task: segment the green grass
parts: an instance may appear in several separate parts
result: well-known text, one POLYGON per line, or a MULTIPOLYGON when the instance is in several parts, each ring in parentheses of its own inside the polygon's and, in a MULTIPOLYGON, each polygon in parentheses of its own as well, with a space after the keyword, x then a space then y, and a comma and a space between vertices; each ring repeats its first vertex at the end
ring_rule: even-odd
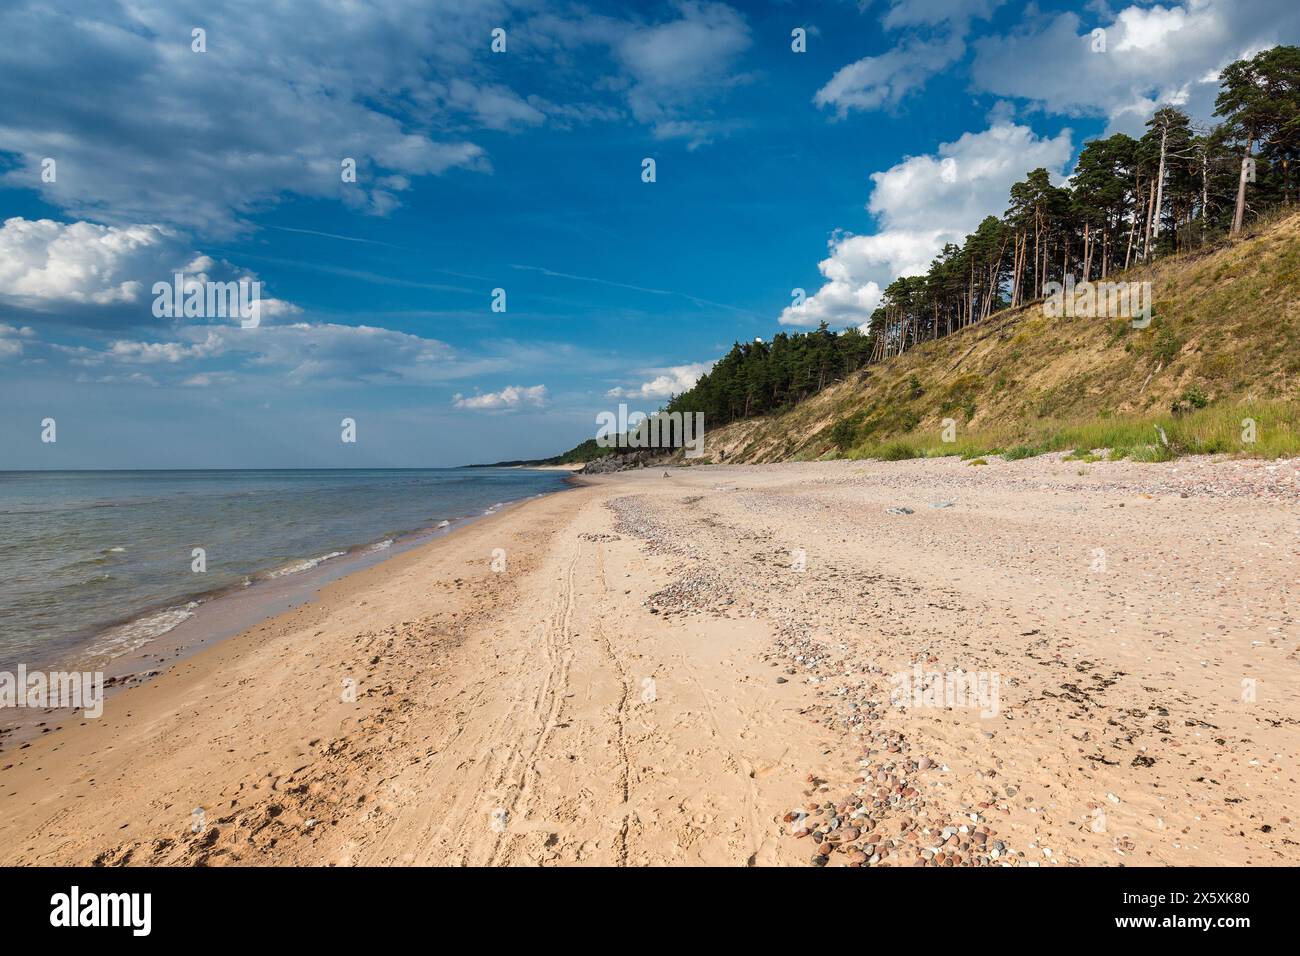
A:
POLYGON ((1025 445, 1021 444, 1010 448, 1001 454, 1004 460, 1011 461, 1023 459, 1036 456, 1045 453, 1046 449, 1040 447, 1025 445))
POLYGON ((885 444, 875 456, 886 461, 899 461, 919 457, 919 454, 915 446, 903 441, 896 441, 885 444))
POLYGON ((957 442, 943 443, 937 435, 914 431, 886 443, 860 445, 848 450, 847 458, 898 461, 911 458, 957 456, 973 464, 984 457, 1001 454, 1005 460, 1017 460, 1055 451, 1070 451, 1066 459, 1090 463, 1104 459, 1092 449, 1109 449, 1109 460, 1127 459, 1142 462, 1166 461, 1191 454, 1222 454, 1269 459, 1300 456, 1300 402, 1248 402, 1206 406, 1184 414, 1156 414, 1104 417, 1072 422, 1036 422, 1015 430, 1004 429, 968 434, 957 442), (1249 420, 1254 422, 1254 442, 1250 441, 1249 420))

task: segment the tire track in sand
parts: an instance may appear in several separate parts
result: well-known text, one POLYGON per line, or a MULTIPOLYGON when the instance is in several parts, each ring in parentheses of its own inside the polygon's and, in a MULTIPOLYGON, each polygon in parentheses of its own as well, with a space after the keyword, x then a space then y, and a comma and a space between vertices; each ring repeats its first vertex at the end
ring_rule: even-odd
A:
POLYGON ((575 600, 574 578, 576 568, 581 557, 581 540, 574 543, 572 557, 562 578, 555 610, 543 627, 543 651, 546 662, 545 672, 537 695, 531 705, 531 711, 534 716, 545 710, 538 733, 526 757, 520 760, 521 748, 515 746, 507 771, 502 775, 501 784, 515 776, 517 766, 522 762, 522 784, 506 806, 505 826, 499 834, 489 863, 494 866, 507 864, 513 855, 514 843, 509 832, 510 822, 521 815, 526 817, 531 805, 532 788, 537 777, 536 763, 558 722, 564 699, 573 652, 571 629, 575 600))
MULTIPOLYGON (((617 836, 616 848, 617 866, 626 866, 628 859, 628 836, 630 824, 630 761, 626 738, 626 726, 628 699, 630 691, 627 674, 620 659, 615 652, 603 625, 604 615, 601 608, 593 617, 594 626, 606 656, 617 673, 621 686, 621 691, 614 713, 617 747, 620 765, 619 779, 622 807, 622 817, 617 836)), ((608 590, 603 553, 598 550, 596 554, 600 594, 605 595, 608 590)))

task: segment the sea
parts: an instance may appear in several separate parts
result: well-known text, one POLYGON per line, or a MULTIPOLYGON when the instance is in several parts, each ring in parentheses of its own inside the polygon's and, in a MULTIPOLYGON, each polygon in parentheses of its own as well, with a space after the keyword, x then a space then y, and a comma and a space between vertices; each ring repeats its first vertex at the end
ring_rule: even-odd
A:
POLYGON ((565 472, 514 468, 459 468, 451 469, 0 472, 0 670, 51 664, 80 651, 102 661, 140 650, 228 595, 270 593, 300 575, 321 578, 321 570, 373 564, 391 553, 515 502, 565 488, 565 472))

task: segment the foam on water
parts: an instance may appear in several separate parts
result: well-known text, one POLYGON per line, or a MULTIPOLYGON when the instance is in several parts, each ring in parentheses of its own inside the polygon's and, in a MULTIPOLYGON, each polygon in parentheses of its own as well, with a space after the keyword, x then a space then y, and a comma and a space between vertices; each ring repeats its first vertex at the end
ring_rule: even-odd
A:
POLYGON ((272 579, 313 569, 322 563, 336 557, 344 556, 347 552, 343 551, 333 551, 320 557, 304 560, 270 572, 267 576, 272 579))
POLYGON ((88 648, 87 653, 92 656, 111 660, 135 651, 178 626, 192 617, 200 602, 192 601, 183 605, 148 614, 131 621, 110 628, 98 637, 88 648))
POLYGON ((413 470, 141 472, 0 472, 0 641, 0 665, 53 661, 71 649, 96 649, 109 656, 130 653, 188 620, 197 604, 227 592, 267 586, 350 556, 381 555, 411 535, 451 527, 458 519, 497 512, 506 503, 564 488, 563 474, 523 469, 431 469, 413 470))

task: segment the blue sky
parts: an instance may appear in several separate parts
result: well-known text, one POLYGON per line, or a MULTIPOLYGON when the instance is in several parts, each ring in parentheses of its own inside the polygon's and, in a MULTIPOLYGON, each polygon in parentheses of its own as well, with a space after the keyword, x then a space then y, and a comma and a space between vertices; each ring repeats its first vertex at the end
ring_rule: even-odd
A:
POLYGON ((836 329, 866 321, 884 284, 925 266, 938 248, 1004 208, 1007 186, 1038 165, 1064 180, 1086 139, 1120 129, 1135 134, 1158 104, 1175 103, 1208 120, 1222 65, 1278 42, 1300 42, 1297 5, 1279 0, 1185 0, 1184 4, 1022 3, 1015 0, 879 0, 875 2, 592 4, 525 2, 203 2, 136 0, 130 4, 8 3, 0 17, 0 468, 426 466, 552 455, 595 434, 595 414, 623 402, 649 412, 737 341, 830 322, 836 329), (263 321, 253 330, 225 318, 155 318, 151 288, 178 272, 216 281, 252 277, 263 283, 263 321), (340 442, 342 418, 357 420, 357 443, 340 442), (57 420, 57 442, 41 442, 41 420, 57 420), (806 53, 791 50, 793 29, 806 29, 806 53), (344 158, 356 160, 356 182, 339 175, 344 158), (656 182, 642 182, 643 159, 655 160, 656 182), (495 28, 505 30, 505 53, 491 50, 495 28), (496 288, 505 290, 506 311, 490 309, 496 288), (205 52, 194 51, 193 29, 204 29, 205 52), (810 298, 791 308, 793 288, 810 298))

